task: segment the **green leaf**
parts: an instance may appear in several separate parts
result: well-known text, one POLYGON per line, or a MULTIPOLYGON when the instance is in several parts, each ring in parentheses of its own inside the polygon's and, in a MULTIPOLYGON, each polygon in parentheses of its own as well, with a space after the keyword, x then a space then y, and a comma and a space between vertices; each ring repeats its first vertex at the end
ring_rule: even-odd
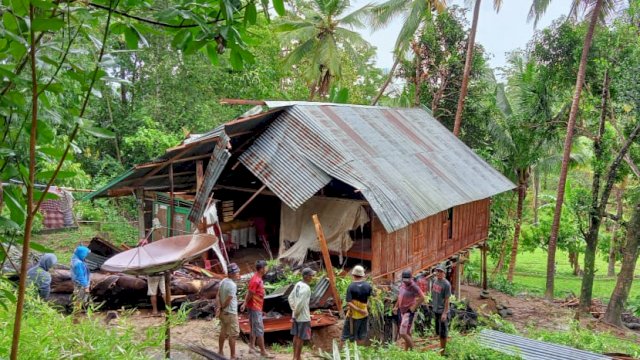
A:
MULTIPOLYGON (((54 174, 54 170, 49 170, 45 171, 39 171, 36 175, 36 179, 49 181, 50 179, 54 174)), ((77 175, 76 172, 72 171, 66 171, 62 170, 57 173, 56 179, 60 179, 71 178, 77 175)))
POLYGON ((210 43, 209 42, 206 46, 206 53, 209 59, 213 65, 217 65, 219 64, 218 53, 216 48, 217 47, 210 43))
POLYGON ((15 222, 10 219, 6 218, 7 217, 0 216, 0 229, 7 230, 7 229, 13 231, 20 231, 21 227, 15 222))
POLYGON ((177 49, 184 51, 189 43, 192 39, 192 34, 188 29, 184 29, 177 33, 172 41, 172 46, 177 49))
POLYGON ((230 63, 233 69, 237 71, 238 71, 242 70, 243 66, 243 61, 242 56, 238 50, 236 49, 238 48, 232 48, 230 54, 230 63))
POLYGON ((21 227, 23 225, 26 217, 26 210, 24 205, 23 200, 18 187, 14 186, 9 186, 4 188, 4 197, 5 203, 10 212, 10 218, 21 227))
POLYGON ((111 139, 115 138, 115 134, 111 131, 103 128, 88 126, 82 128, 85 132, 98 138, 111 139))
POLYGON ((48 192, 46 194, 42 191, 38 190, 34 190, 34 200, 35 202, 39 202, 42 197, 44 196, 44 200, 58 200, 60 197, 54 193, 48 192))
POLYGON ((274 8, 274 9, 279 16, 284 16, 286 11, 285 10, 284 1, 282 0, 272 0, 272 1, 274 8))
POLYGON ((32 241, 31 241, 29 245, 30 248, 37 251, 44 253, 52 253, 55 251, 45 246, 32 241))
POLYGON ((255 25, 257 21, 257 11, 256 6, 254 2, 251 2, 247 4, 244 17, 245 23, 248 23, 252 25, 255 25))
POLYGON ((15 152, 13 149, 7 148, 0 148, 0 157, 4 158, 12 156, 15 156, 15 152))
POLYGON ((62 19, 54 18, 47 19, 36 19, 32 22, 32 26, 34 31, 51 31, 53 32, 59 30, 63 27, 65 23, 62 19))
POLYGON ((124 32, 125 42, 127 46, 128 49, 137 49, 139 40, 137 31, 136 31, 130 27, 127 27, 124 32))
POLYGON ((193 54, 199 50, 203 47, 208 43, 206 40, 200 40, 198 41, 194 41, 190 42, 184 52, 186 56, 187 55, 193 54))

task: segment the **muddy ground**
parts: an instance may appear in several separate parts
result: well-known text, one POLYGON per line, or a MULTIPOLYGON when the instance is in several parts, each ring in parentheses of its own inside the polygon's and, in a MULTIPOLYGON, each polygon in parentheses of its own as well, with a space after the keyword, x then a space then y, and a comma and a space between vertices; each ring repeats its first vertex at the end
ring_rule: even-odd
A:
MULTIPOLYGON (((491 289, 489 299, 480 299, 480 293, 481 289, 475 286, 461 285, 461 298, 469 300, 472 308, 482 314, 496 314, 497 308, 501 305, 511 309, 513 314, 506 318, 520 331, 525 334, 531 328, 559 331, 568 330, 575 316, 575 310, 563 306, 558 302, 550 302, 541 298, 527 295, 510 296, 491 289)), ((172 359, 203 359, 205 358, 184 349, 188 345, 198 345, 217 352, 218 323, 214 321, 206 320, 192 320, 172 328, 171 336, 173 350, 172 359)), ((342 328, 342 323, 322 329, 314 329, 312 342, 304 350, 303 358, 314 358, 318 353, 318 349, 330 350, 333 339, 339 339, 342 328)), ((275 355, 277 360, 292 359, 290 339, 286 332, 275 336, 267 334, 268 347, 271 353, 275 355)), ((164 317, 152 317, 147 310, 137 310, 126 320, 137 329, 142 337, 148 327, 161 327, 164 322, 164 317)), ((640 342, 640 336, 635 332, 612 327, 595 319, 581 319, 581 324, 591 329, 612 332, 620 336, 640 342)), ((261 359, 259 355, 250 354, 246 341, 240 340, 237 343, 237 354, 239 359, 261 359)), ((435 347, 434 339, 418 339, 417 346, 425 350, 435 347)), ((162 358, 162 349, 158 349, 154 356, 158 359, 162 358)), ((224 351, 228 356, 228 345, 224 351)))

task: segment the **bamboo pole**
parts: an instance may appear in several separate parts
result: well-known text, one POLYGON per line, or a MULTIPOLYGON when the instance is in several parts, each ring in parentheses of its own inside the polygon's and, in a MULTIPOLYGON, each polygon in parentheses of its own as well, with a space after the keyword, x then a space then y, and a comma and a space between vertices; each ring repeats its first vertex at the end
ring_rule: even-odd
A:
POLYGON ((322 252, 328 278, 329 279, 331 292, 340 315, 340 318, 344 318, 344 312, 342 306, 341 299, 336 286, 335 278, 328 248, 322 227, 317 215, 315 213, 312 217, 322 252))
POLYGON ((243 211, 266 187, 266 185, 262 185, 262 187, 257 190, 238 210, 232 215, 232 219, 235 219, 239 213, 243 211))
POLYGON ((482 262, 481 260, 482 268, 482 289, 486 291, 488 287, 487 276, 487 244, 485 243, 481 248, 482 262))

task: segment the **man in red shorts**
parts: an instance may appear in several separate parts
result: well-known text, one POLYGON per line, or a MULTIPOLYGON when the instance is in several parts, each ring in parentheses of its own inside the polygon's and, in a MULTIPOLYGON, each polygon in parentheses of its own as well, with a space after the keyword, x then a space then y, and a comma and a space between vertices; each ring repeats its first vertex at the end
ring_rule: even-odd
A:
POLYGON ((263 281, 263 277, 268 271, 266 260, 257 260, 255 267, 255 272, 248 285, 248 290, 243 304, 240 311, 248 310, 251 330, 249 347, 251 352, 257 352, 255 345, 257 344, 260 350, 260 356, 267 358, 275 358, 266 351, 264 340, 264 327, 262 314, 265 292, 263 281))

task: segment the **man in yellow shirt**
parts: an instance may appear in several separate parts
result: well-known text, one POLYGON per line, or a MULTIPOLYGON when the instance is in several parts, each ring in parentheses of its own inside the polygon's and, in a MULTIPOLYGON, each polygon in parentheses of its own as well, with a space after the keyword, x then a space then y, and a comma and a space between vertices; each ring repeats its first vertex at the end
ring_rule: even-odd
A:
POLYGON ((346 340, 355 341, 360 345, 363 345, 368 335, 368 314, 367 302, 372 293, 372 288, 370 284, 365 281, 365 271, 362 266, 358 265, 352 269, 352 275, 353 281, 349 286, 346 293, 346 299, 348 307, 342 335, 341 342, 346 340))

